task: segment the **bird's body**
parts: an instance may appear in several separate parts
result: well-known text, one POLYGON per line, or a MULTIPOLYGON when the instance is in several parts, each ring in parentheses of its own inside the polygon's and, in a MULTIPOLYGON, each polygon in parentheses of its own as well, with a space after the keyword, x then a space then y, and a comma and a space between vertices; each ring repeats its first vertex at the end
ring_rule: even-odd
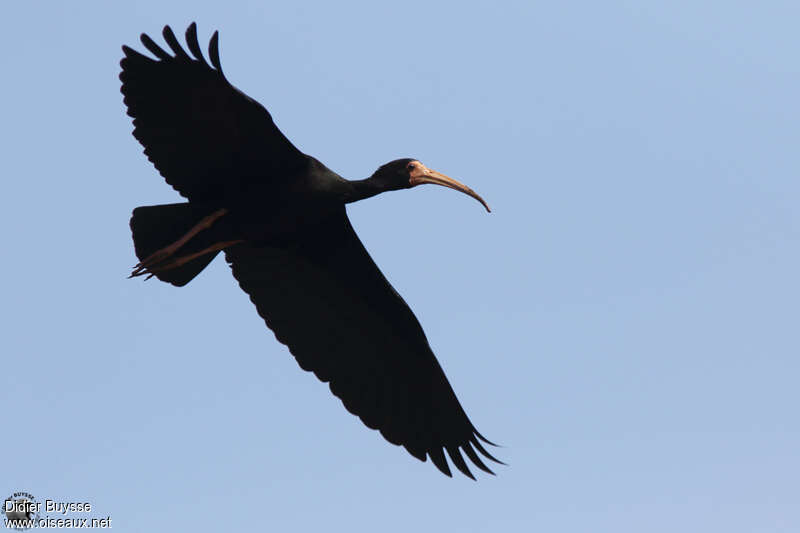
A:
POLYGON ((314 158, 309 157, 307 166, 284 182, 276 186, 256 186, 249 190, 240 198, 233 199, 217 206, 227 208, 230 212, 231 221, 243 238, 249 241, 267 243, 288 238, 299 229, 313 226, 340 209, 342 205, 331 192, 342 179, 314 158))
POLYGON ((299 151, 278 129, 265 108, 230 85, 221 70, 216 32, 209 47, 210 65, 202 58, 193 23, 186 32, 191 57, 180 45, 168 26, 162 34, 175 55, 170 55, 144 34, 141 42, 159 59, 155 60, 124 46, 121 77, 128 114, 134 118, 134 136, 145 146, 145 153, 165 178, 189 202, 135 208, 131 222, 136 253, 140 260, 132 276, 147 274, 181 287, 193 278, 222 250, 236 278, 279 341, 287 345, 302 368, 314 372, 363 422, 423 461, 429 456, 442 472, 451 475, 443 451, 463 473, 472 477, 460 452, 488 473, 476 450, 493 461, 460 405, 411 310, 382 275, 356 235, 346 215, 345 205, 385 191, 409 188, 425 182, 452 187, 485 202, 469 188, 411 159, 398 159, 380 167, 371 177, 361 180, 346 180, 315 159, 299 151))

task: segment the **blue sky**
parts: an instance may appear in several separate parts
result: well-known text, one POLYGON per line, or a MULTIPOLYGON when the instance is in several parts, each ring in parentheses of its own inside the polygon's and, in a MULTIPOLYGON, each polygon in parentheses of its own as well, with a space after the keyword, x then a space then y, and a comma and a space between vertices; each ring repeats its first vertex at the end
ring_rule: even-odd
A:
POLYGON ((28 491, 40 499, 92 502, 94 517, 111 516, 116 531, 355 531, 742 532, 799 530, 800 426, 798 419, 800 260, 799 4, 788 2, 503 2, 490 4, 337 2, 93 2, 9 2, 2 9, 2 230, 0 399, 5 407, 0 492, 28 491), (504 445, 496 454, 510 464, 493 477, 448 479, 367 429, 275 341, 220 259, 184 289, 125 278, 135 262, 127 223, 133 207, 179 200, 142 155, 118 90, 120 47, 170 24, 179 34, 196 19, 202 41, 218 28, 222 63, 231 82, 269 108, 277 124, 296 145, 344 176, 362 179, 387 160, 410 156, 467 183, 489 201, 491 215, 465 196, 434 186, 383 195, 348 207, 352 222, 379 266, 414 309, 469 416, 484 435, 504 445))

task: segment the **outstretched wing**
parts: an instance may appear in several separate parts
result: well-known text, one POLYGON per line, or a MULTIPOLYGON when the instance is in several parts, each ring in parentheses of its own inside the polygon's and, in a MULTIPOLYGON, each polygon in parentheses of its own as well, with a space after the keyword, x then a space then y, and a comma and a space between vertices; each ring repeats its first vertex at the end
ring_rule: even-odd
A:
POLYGON ((446 449, 454 465, 467 476, 473 477, 460 452, 485 472, 492 473, 475 451, 496 462, 479 441, 490 443, 477 432, 465 413, 428 343, 420 324, 406 303, 383 276, 358 238, 343 209, 299 236, 287 247, 261 247, 243 243, 225 251, 234 276, 256 306, 258 312, 281 343, 286 344, 304 370, 311 371, 323 382, 329 382, 331 391, 370 428, 377 429, 391 443, 404 446, 412 455, 423 461, 428 457, 444 474, 451 475, 444 453, 446 449))
POLYGON ((220 206, 225 200, 246 194, 249 188, 293 177, 309 160, 278 130, 266 108, 231 85, 223 74, 219 58, 217 32, 212 36, 209 47, 210 66, 204 58, 197 39, 196 26, 193 22, 186 31, 186 40, 191 56, 181 46, 169 26, 164 27, 163 36, 175 56, 170 55, 144 33, 140 39, 156 60, 123 45, 124 57, 121 61, 121 91, 135 127, 133 134, 145 148, 145 153, 164 177, 181 195, 195 201, 211 201, 220 206))

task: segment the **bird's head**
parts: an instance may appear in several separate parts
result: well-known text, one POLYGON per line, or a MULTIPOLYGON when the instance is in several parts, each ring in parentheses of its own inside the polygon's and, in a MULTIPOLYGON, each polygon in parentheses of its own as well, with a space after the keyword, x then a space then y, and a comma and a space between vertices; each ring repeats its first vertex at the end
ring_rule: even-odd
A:
POLYGON ((428 168, 416 159, 406 158, 395 160, 385 164, 378 168, 372 176, 371 181, 386 191, 406 189, 419 185, 427 183, 435 184, 451 188, 466 194, 476 199, 490 212, 488 204, 475 192, 465 185, 450 177, 428 168))

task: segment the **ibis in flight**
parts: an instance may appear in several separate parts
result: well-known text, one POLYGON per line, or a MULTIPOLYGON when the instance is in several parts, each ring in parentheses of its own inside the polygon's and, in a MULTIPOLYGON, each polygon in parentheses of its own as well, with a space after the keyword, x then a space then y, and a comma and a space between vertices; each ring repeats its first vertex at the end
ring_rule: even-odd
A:
POLYGON ((171 53, 143 33, 140 40, 154 58, 124 46, 120 77, 127 114, 133 118, 133 136, 144 146, 144 153, 164 178, 188 202, 135 208, 130 223, 138 262, 130 276, 150 275, 178 287, 187 284, 222 251, 235 277, 279 342, 285 344, 304 370, 313 372, 350 411, 391 443, 401 446, 423 462, 429 457, 440 472, 452 476, 444 452, 461 472, 474 479, 462 454, 481 470, 492 473, 481 457, 500 463, 481 443, 492 444, 479 433, 466 414, 438 362, 415 315, 378 269, 356 234, 346 214, 346 205, 384 192, 411 188, 423 184, 441 185, 469 195, 490 211, 485 201, 470 188, 410 157, 383 164, 368 179, 347 180, 296 148, 275 125, 268 110, 229 83, 221 67, 216 31, 210 41, 207 62, 199 46, 194 22, 186 29, 187 52, 167 25, 162 35, 171 53))

